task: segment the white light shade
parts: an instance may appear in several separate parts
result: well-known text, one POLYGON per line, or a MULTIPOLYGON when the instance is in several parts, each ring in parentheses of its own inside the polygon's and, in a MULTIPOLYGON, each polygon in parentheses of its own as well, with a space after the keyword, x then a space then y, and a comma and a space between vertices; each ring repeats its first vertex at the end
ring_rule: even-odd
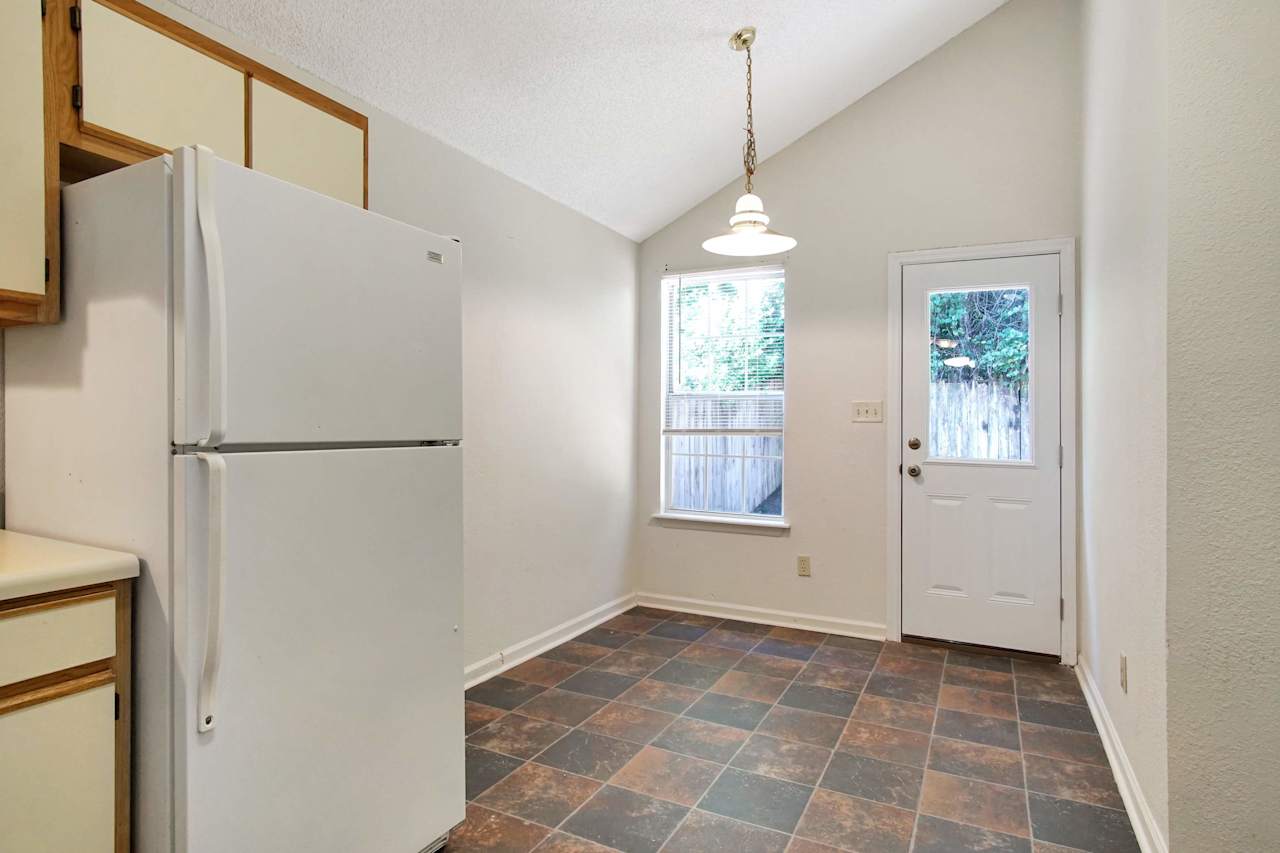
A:
POLYGON ((756 257, 776 254, 791 250, 797 243, 796 239, 767 230, 769 218, 764 212, 762 199, 753 193, 746 193, 737 200, 734 214, 730 219, 731 229, 729 233, 710 238, 702 243, 702 247, 709 252, 722 255, 744 257, 756 257))

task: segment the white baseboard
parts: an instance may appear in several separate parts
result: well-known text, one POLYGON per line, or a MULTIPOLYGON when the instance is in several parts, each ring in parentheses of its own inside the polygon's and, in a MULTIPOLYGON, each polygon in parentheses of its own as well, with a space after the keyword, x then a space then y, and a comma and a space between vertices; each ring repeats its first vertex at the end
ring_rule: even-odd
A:
POLYGON ((637 603, 644 606, 785 627, 792 627, 832 634, 878 640, 885 640, 886 625, 881 624, 807 614, 668 595, 642 592, 636 594, 637 603))
POLYGON ((1116 778, 1116 782, 1143 853, 1168 853, 1168 847, 1139 783, 1102 698, 1101 694, 1083 656, 1079 656, 1076 668, 1078 678, 1099 732, 1107 755, 1116 778))
POLYGON ((629 609, 636 604, 636 594, 628 594, 561 623, 531 638, 519 642, 496 653, 466 666, 464 670, 465 687, 469 688, 546 651, 585 631, 598 625, 629 609))

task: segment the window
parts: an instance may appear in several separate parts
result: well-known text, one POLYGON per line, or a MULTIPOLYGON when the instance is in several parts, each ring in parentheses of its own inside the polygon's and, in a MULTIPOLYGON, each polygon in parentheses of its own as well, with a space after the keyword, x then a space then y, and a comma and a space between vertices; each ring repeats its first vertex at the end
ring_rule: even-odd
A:
POLYGON ((685 514, 777 518, 783 515, 783 456, 785 325, 785 278, 780 266, 667 277, 663 281, 663 511, 685 514))

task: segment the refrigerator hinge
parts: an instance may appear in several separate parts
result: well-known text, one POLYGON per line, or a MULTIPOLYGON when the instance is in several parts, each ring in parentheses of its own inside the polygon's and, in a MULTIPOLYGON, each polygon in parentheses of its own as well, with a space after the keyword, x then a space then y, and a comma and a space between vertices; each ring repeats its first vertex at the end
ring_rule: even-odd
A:
POLYGON ((81 10, 78 4, 69 7, 69 17, 70 27, 73 32, 80 32, 81 28, 81 10))
POLYGON ((80 84, 73 84, 71 88, 71 105, 74 110, 79 111, 82 107, 82 88, 80 84))

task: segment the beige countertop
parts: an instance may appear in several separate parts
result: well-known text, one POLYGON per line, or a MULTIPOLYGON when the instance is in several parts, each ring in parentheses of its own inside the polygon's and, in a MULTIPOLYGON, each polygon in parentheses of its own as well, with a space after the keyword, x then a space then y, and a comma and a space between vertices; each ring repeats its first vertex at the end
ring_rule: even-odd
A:
POLYGON ((136 577, 139 572, 139 561, 135 555, 4 530, 0 530, 0 601, 136 577))

